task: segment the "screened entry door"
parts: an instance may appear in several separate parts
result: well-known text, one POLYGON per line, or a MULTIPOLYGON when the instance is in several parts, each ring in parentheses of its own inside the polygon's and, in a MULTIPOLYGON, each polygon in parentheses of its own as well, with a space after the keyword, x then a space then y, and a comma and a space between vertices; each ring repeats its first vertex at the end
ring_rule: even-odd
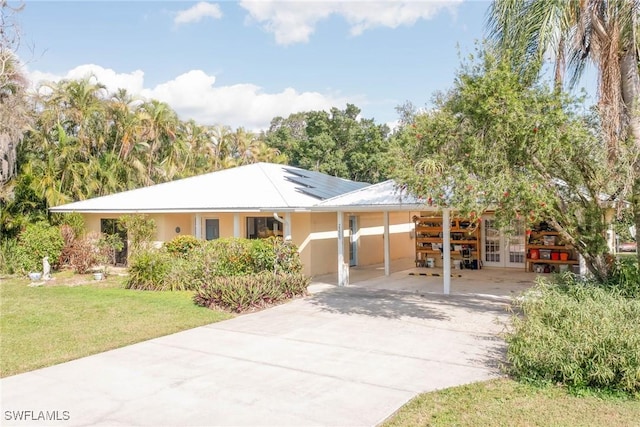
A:
POLYGON ((525 260, 525 228, 523 220, 514 220, 511 224, 510 230, 501 230, 496 228, 494 219, 491 216, 483 217, 482 225, 483 247, 483 262, 484 266, 504 267, 517 267, 524 268, 525 260))
POLYGON ((357 222, 357 216, 349 216, 349 266, 357 266, 357 238, 358 234, 357 233, 358 229, 357 222))
POLYGON ((219 219, 205 219, 205 240, 211 240, 218 239, 220 234, 219 227, 219 219))

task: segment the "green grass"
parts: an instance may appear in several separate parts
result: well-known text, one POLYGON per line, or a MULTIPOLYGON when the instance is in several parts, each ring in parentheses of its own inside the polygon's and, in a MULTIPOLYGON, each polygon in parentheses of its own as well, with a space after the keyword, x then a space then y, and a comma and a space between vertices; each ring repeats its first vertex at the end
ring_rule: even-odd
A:
POLYGON ((187 329, 219 321, 232 317, 228 314, 196 306, 192 301, 193 292, 160 292, 125 290, 118 276, 110 276, 108 280, 96 282, 89 276, 74 276, 68 273, 61 273, 44 287, 29 287, 26 279, 0 279, 0 378, 59 363, 187 329))
POLYGON ((519 383, 509 379, 501 379, 467 385, 419 395, 404 406, 393 416, 382 425, 386 427, 407 426, 582 426, 614 426, 618 427, 631 426, 640 426, 640 400, 634 400, 628 397, 576 396, 569 393, 564 388, 551 386, 539 387, 519 383))

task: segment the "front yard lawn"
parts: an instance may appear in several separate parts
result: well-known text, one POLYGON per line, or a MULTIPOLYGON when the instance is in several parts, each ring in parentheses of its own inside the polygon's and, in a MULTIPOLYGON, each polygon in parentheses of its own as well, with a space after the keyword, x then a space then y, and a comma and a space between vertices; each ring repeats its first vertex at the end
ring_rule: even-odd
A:
POLYGON ((591 396, 575 396, 568 393, 564 388, 551 386, 540 388, 519 383, 509 379, 491 380, 419 395, 404 406, 393 416, 382 425, 386 427, 409 426, 536 426, 638 426, 640 421, 640 401, 629 398, 619 398, 591 396))
POLYGON ((110 276, 107 280, 96 282, 88 275, 84 277, 83 283, 77 283, 83 276, 74 276, 67 272, 56 275, 56 279, 41 287, 28 287, 29 279, 0 279, 0 378, 67 361, 149 339, 230 318, 229 314, 196 306, 193 302, 193 292, 160 292, 128 290, 123 288, 119 276, 110 276))

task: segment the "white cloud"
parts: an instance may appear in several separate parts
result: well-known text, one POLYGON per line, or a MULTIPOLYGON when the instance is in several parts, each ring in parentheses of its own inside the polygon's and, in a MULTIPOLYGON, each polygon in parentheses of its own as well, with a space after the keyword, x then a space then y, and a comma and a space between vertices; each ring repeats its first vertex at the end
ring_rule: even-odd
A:
POLYGON ((145 97, 157 99, 166 102, 183 116, 195 119, 198 123, 230 125, 234 127, 242 126, 250 130, 267 129, 272 118, 279 116, 287 116, 293 112, 323 109, 327 110, 333 106, 341 106, 348 102, 344 98, 329 96, 315 92, 299 92, 289 87, 278 93, 264 93, 259 86, 247 83, 215 87, 215 76, 210 76, 200 70, 192 70, 154 88, 142 91, 145 97))
POLYGON ((423 0, 403 1, 399 0, 375 1, 318 1, 314 0, 296 1, 266 0, 243 0, 239 4, 247 10, 251 19, 262 24, 267 31, 274 34, 276 42, 283 45, 308 41, 318 22, 332 15, 342 16, 350 25, 350 34, 356 36, 361 34, 366 30, 377 27, 387 27, 394 28, 413 25, 420 19, 429 20, 442 10, 454 11, 456 6, 463 0, 449 0, 433 1, 423 0))
POLYGON ((112 92, 120 88, 122 88, 133 94, 138 94, 143 90, 144 76, 144 72, 140 70, 136 70, 130 73, 118 73, 114 70, 91 64, 87 64, 76 67, 72 69, 62 76, 40 71, 31 71, 27 70, 32 89, 36 89, 41 84, 47 82, 56 82, 64 79, 68 80, 77 79, 81 79, 93 75, 97 81, 105 85, 108 90, 112 92))
POLYGON ((214 19, 220 19, 222 16, 222 12, 217 4, 210 3, 202 1, 204 2, 200 2, 188 9, 182 10, 177 13, 174 19, 174 23, 177 25, 199 22, 206 17, 210 17, 214 19))
POLYGON ((178 76, 174 79, 149 88, 144 87, 144 71, 138 70, 128 73, 121 73, 95 65, 83 65, 70 70, 63 77, 38 71, 28 72, 28 76, 35 86, 38 82, 80 78, 92 74, 112 92, 120 88, 125 88, 133 95, 138 95, 148 99, 156 99, 167 103, 177 112, 182 119, 194 119, 197 123, 209 125, 216 124, 228 125, 234 128, 241 126, 249 130, 267 129, 272 119, 277 116, 286 117, 295 112, 315 110, 328 110, 332 107, 344 108, 347 102, 354 103, 363 102, 362 98, 346 97, 334 94, 324 94, 317 92, 299 92, 292 88, 286 88, 276 93, 265 93, 261 87, 247 83, 224 86, 216 86, 216 77, 199 70, 193 70, 178 76))
POLYGON ((274 34, 278 44, 288 44, 308 41, 310 35, 314 32, 317 22, 330 16, 333 12, 338 3, 316 1, 312 2, 300 1, 289 1, 285 2, 266 0, 264 1, 241 1, 240 5, 248 11, 251 18, 259 23, 263 23, 266 30, 274 34))

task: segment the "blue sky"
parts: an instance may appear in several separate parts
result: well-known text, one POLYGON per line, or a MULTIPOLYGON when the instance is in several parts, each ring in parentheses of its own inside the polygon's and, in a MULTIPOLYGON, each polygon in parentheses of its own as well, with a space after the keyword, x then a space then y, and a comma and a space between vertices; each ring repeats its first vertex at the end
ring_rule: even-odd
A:
POLYGON ((220 124, 256 130, 266 128, 272 118, 302 111, 344 107, 348 101, 362 109, 362 117, 375 119, 378 123, 390 123, 399 118, 394 108, 408 100, 418 107, 428 105, 435 91, 449 89, 460 64, 460 56, 473 51, 475 41, 482 38, 489 1, 334 1, 261 1, 252 2, 126 1, 27 1, 24 10, 16 16, 22 31, 20 53, 32 82, 81 77, 91 71, 111 89, 123 87, 143 97, 159 99, 171 105, 183 119, 192 118, 204 125, 220 124))

